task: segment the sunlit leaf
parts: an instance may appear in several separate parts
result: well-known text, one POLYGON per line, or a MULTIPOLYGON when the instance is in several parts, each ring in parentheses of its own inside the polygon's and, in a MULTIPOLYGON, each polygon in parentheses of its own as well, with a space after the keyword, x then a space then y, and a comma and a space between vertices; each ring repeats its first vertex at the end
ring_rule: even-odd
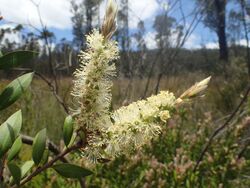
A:
POLYGON ((13 81, 8 85, 5 88, 0 95, 0 110, 2 110, 6 108, 15 102, 25 91, 29 86, 31 82, 33 77, 33 73, 28 73, 19 77, 13 81))
POLYGON ((21 110, 19 110, 7 119, 0 127, 0 141, 1 145, 0 150, 0 156, 1 158, 6 151, 11 147, 19 133, 21 129, 22 121, 22 117, 21 110))
POLYGON ((30 171, 34 164, 34 161, 26 161, 21 168, 21 176, 22 178, 25 177, 26 174, 30 171))
POLYGON ((8 154, 7 160, 10 161, 20 152, 22 144, 22 140, 20 135, 15 141, 12 146, 8 154))

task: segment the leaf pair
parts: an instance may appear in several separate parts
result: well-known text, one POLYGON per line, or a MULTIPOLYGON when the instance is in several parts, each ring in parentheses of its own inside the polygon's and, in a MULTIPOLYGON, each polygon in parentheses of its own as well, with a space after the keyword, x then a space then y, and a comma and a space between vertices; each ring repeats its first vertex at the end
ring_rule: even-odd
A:
POLYGON ((20 150, 20 137, 17 141, 16 139, 18 136, 21 129, 22 123, 22 115, 20 110, 19 110, 7 119, 0 127, 0 159, 11 147, 11 150, 8 157, 10 160, 18 153, 18 150, 20 150))

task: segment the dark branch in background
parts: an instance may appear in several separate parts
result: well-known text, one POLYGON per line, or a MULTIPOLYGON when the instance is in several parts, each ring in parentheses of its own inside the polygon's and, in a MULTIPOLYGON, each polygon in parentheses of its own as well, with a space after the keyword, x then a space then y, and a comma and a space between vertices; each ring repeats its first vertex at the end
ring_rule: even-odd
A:
MULTIPOLYGON (((240 109, 243 104, 247 101, 248 96, 250 92, 250 85, 247 90, 239 104, 233 112, 229 117, 225 123, 219 127, 213 132, 209 138, 208 142, 207 143, 201 153, 194 167, 193 171, 194 173, 197 169, 199 165, 203 159, 205 155, 208 150, 214 139, 220 132, 226 128, 236 115, 240 109)), ((243 152, 242 151, 239 155, 239 156, 243 154, 243 152)))
MULTIPOLYGON (((52 141, 48 140, 47 139, 48 147, 49 151, 50 151, 56 155, 60 154, 60 150, 52 141)), ((24 143, 28 145, 32 145, 33 143, 33 138, 29 136, 25 135, 21 135, 22 141, 24 143)), ((66 163, 70 162, 65 158, 63 157, 59 159, 61 160, 61 161, 65 163, 66 163)))
POLYGON ((58 93, 58 82, 57 78, 56 71, 53 64, 52 55, 51 43, 49 41, 48 30, 42 19, 42 17, 40 11, 39 3, 36 3, 32 0, 29 1, 36 7, 36 8, 40 23, 41 27, 41 30, 33 26, 31 25, 33 24, 29 24, 30 26, 40 33, 40 37, 43 39, 44 39, 45 45, 48 51, 48 60, 50 68, 51 74, 53 77, 53 81, 54 79, 56 93, 58 93))
MULTIPOLYGON (((180 50, 184 45, 187 40, 191 35, 194 31, 200 22, 202 18, 202 16, 201 15, 198 19, 198 15, 201 13, 199 11, 197 12, 198 11, 194 12, 194 18, 193 18, 191 23, 187 29, 183 37, 182 36, 182 40, 178 43, 176 45, 172 51, 172 55, 171 52, 168 57, 168 64, 162 64, 161 69, 161 71, 159 75, 158 76, 157 83, 155 89, 155 94, 157 94, 158 93, 160 84, 164 71, 168 68, 170 72, 172 70, 171 67, 173 66, 171 66, 174 62, 175 59, 178 55, 180 51, 180 50)), ((185 16, 183 19, 185 23, 185 16)), ((186 26, 187 25, 184 25, 184 29, 186 26)), ((182 8, 179 9, 182 11, 182 8)), ((182 6, 182 4, 179 5, 182 6)))
POLYGON ((43 75, 37 72, 34 73, 39 77, 45 82, 46 82, 51 89, 51 90, 53 93, 56 99, 63 108, 66 113, 69 114, 69 110, 68 110, 67 106, 60 96, 58 94, 55 86, 43 75))

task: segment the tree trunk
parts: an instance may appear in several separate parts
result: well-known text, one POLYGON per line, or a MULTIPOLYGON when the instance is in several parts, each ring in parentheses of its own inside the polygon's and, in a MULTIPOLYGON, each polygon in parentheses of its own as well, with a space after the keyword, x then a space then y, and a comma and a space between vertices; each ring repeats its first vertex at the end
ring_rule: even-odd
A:
POLYGON ((86 22, 87 20, 86 29, 86 34, 89 34, 91 32, 92 28, 92 16, 93 12, 92 11, 92 7, 90 6, 88 7, 87 5, 86 16, 86 22))
POLYGON ((246 20, 246 15, 245 13, 246 9, 246 5, 244 0, 240 0, 241 7, 242 11, 241 10, 242 16, 242 20, 244 28, 244 33, 247 45, 246 48, 246 54, 247 54, 246 58, 248 70, 248 75, 250 78, 250 52, 249 43, 248 30, 246 20))
POLYGON ((218 17, 218 25, 217 32, 219 43, 220 60, 227 62, 228 60, 228 48, 227 44, 226 29, 226 18, 225 14, 226 8, 226 0, 215 0, 215 6, 217 11, 218 17))

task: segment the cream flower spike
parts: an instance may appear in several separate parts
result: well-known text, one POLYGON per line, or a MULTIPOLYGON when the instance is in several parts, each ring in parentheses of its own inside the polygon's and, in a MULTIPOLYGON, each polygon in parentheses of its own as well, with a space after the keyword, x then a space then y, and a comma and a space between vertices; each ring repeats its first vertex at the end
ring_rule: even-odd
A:
POLYGON ((116 71, 114 61, 119 58, 119 51, 117 42, 110 40, 112 35, 115 30, 115 19, 117 11, 117 7, 113 1, 109 1, 102 30, 102 33, 95 29, 90 34, 86 36, 86 41, 87 47, 86 51, 81 51, 79 58, 80 59, 79 68, 74 73, 73 88, 71 94, 74 99, 75 109, 70 112, 75 116, 77 127, 77 131, 82 140, 87 142, 87 146, 81 153, 92 161, 94 161, 101 156, 101 149, 103 146, 103 135, 107 129, 112 123, 110 117, 110 113, 109 109, 111 104, 112 97, 111 90, 113 84, 112 79, 116 75, 116 71))
POLYGON ((130 105, 122 107, 111 113, 110 108, 112 97, 111 93, 112 79, 115 75, 115 65, 113 61, 119 58, 119 51, 117 42, 110 40, 116 29, 116 24, 117 6, 114 0, 109 0, 104 21, 102 27, 101 31, 95 30, 90 34, 86 36, 87 42, 87 50, 80 53, 80 67, 74 72, 74 84, 72 94, 74 98, 76 109, 71 113, 75 115, 77 127, 77 132, 80 139, 86 143, 86 147, 81 150, 82 156, 86 157, 94 163, 102 159, 113 159, 117 156, 123 154, 127 155, 149 143, 160 134, 165 127, 167 122, 173 114, 177 105, 197 95, 206 89, 211 78, 211 76, 194 85, 180 96, 177 100, 172 92, 165 91, 161 91, 158 95, 154 95, 146 99, 131 103, 130 105))

